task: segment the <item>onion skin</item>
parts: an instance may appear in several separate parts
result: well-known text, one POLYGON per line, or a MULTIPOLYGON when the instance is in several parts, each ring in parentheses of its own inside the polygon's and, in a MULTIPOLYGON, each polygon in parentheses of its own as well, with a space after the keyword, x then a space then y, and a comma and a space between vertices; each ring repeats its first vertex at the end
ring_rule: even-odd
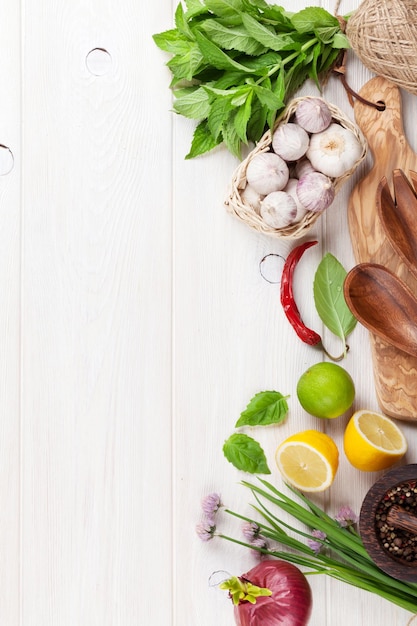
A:
POLYGON ((281 560, 264 560, 240 578, 246 580, 257 586, 272 590, 272 596, 258 597, 255 604, 245 601, 234 607, 235 619, 237 626, 306 626, 311 615, 312 607, 312 593, 308 581, 302 572, 294 565, 281 560))

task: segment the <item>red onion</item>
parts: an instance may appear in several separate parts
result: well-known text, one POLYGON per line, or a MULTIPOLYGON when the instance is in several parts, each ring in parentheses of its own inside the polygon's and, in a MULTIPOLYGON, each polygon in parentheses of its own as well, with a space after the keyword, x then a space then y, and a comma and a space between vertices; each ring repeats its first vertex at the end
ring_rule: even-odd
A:
POLYGON ((269 596, 259 596, 254 604, 244 601, 235 606, 235 618, 237 626, 306 626, 310 618, 312 607, 312 596, 311 589, 304 574, 294 565, 280 560, 264 560, 248 572, 240 577, 240 581, 247 581, 259 587, 269 589, 273 594, 269 596))

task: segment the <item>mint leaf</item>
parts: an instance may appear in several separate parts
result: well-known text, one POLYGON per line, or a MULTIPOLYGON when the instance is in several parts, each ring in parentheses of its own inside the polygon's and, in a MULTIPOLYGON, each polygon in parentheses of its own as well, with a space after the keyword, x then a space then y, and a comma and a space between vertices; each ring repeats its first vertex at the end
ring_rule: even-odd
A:
POLYGON ((230 70, 241 70, 249 73, 254 71, 233 60, 234 59, 221 50, 222 49, 212 42, 199 31, 195 30, 195 36, 200 50, 207 62, 217 69, 230 70))
POLYGON ((209 97, 204 87, 200 87, 196 88, 192 88, 181 90, 181 94, 175 93, 177 98, 173 105, 174 111, 188 118, 201 120, 207 117, 210 110, 209 97))
POLYGON ((246 28, 249 35, 262 44, 267 48, 278 52, 283 50, 291 49, 295 49, 300 45, 288 34, 277 34, 273 27, 264 25, 257 21, 255 18, 248 14, 242 13, 241 15, 242 21, 246 28))
POLYGON ((250 92, 247 97, 245 103, 241 106, 239 108, 236 113, 234 123, 237 134, 241 141, 242 141, 246 144, 248 143, 247 134, 247 128, 248 122, 250 118, 252 107, 252 102, 253 92, 250 92))
POLYGON ((264 132, 267 118, 268 110, 266 106, 261 104, 259 100, 257 99, 253 102, 252 107, 251 117, 247 126, 247 133, 248 139, 256 143, 262 136, 264 132))
POLYGON ((208 126, 207 120, 204 120, 199 123, 194 132, 191 147, 189 152, 185 158, 190 159, 203 154, 211 150, 223 141, 221 136, 217 137, 218 138, 213 137, 208 126))
POLYGON ((350 48, 350 44, 348 39, 345 34, 339 32, 338 31, 333 38, 332 44, 333 48, 342 49, 348 49, 350 48))
POLYGON ((224 49, 241 51, 249 55, 259 55, 266 51, 266 48, 256 40, 249 36, 247 30, 242 26, 238 26, 231 28, 225 26, 214 20, 210 21, 207 21, 201 26, 212 41, 224 49))
POLYGON ((195 42, 185 42, 184 47, 181 53, 177 54, 171 59, 169 60, 167 64, 176 80, 185 79, 191 81, 196 72, 197 73, 203 62, 203 57, 198 46, 195 42))
POLYGON ((220 98, 216 98, 211 104, 210 111, 207 119, 208 123, 208 127, 212 136, 216 139, 218 138, 222 130, 223 125, 228 118, 233 108, 230 102, 230 99, 220 98))
POLYGON ((254 89, 256 95, 261 103, 266 106, 269 110, 273 110, 275 111, 283 107, 283 102, 279 96, 269 89, 259 86, 255 86, 254 89))
POLYGON ((356 326, 357 321, 346 304, 343 291, 343 284, 347 273, 341 264, 331 253, 327 253, 323 258, 318 267, 315 274, 313 288, 315 305, 318 313, 321 319, 327 328, 346 343, 346 338, 356 326))
POLYGON ((218 16, 226 16, 235 15, 242 7, 242 0, 205 0, 205 4, 208 9, 218 16))
POLYGON ((280 392, 272 391, 265 391, 257 394, 251 399, 246 409, 241 414, 234 428, 245 426, 262 426, 281 423, 285 418, 288 412, 288 405, 286 399, 288 396, 284 397, 280 392))
POLYGON ((250 473, 270 474, 271 473, 268 467, 265 454, 260 444, 250 437, 244 434, 234 433, 225 442, 223 446, 223 453, 227 460, 238 469, 250 473))
POLYGON ((191 30, 189 26, 187 17, 185 14, 181 3, 179 3, 176 9, 175 14, 175 24, 179 32, 185 35, 188 39, 193 39, 193 35, 191 30))
POLYGON ((303 33, 314 32, 316 28, 333 27, 339 27, 339 23, 336 17, 331 15, 328 11, 320 7, 308 7, 292 15, 291 20, 293 25, 299 33, 303 33))
POLYGON ((223 125, 222 130, 223 141, 225 142, 226 146, 230 152, 240 160, 241 160, 241 138, 236 127, 236 121, 235 123, 236 113, 235 109, 229 116, 229 117, 223 125))

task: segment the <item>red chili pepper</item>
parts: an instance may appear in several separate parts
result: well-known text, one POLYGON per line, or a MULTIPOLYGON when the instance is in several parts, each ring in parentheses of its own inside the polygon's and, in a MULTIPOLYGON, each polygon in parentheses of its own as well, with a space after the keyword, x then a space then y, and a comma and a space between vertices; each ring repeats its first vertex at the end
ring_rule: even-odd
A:
POLYGON ((310 247, 318 243, 318 241, 308 241, 294 248, 289 254, 284 264, 281 281, 280 300, 287 318, 302 341, 313 346, 321 343, 321 336, 313 330, 307 327, 303 322, 294 298, 293 291, 293 274, 298 262, 305 251, 310 247))

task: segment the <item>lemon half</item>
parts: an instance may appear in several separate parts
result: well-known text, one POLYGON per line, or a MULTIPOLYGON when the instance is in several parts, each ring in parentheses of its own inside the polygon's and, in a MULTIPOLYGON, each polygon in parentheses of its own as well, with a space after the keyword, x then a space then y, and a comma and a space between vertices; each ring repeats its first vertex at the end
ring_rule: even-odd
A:
POLYGON ((363 471, 377 471, 388 468, 401 459, 407 451, 407 442, 401 430, 390 418, 376 412, 365 410, 360 410, 355 412, 349 421, 344 434, 344 450, 347 458, 354 467, 363 471))
POLYGON ((325 490, 332 484, 338 468, 339 458, 338 448, 332 438, 321 432, 314 430, 307 430, 290 436, 278 446, 276 453, 276 463, 284 479, 293 486, 304 492, 317 492, 325 490))

